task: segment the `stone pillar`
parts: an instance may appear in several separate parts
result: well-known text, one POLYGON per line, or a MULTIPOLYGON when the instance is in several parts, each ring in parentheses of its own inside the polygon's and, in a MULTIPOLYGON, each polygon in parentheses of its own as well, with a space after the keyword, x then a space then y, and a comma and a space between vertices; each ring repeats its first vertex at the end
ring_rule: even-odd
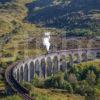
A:
POLYGON ((45 59, 45 79, 47 79, 47 64, 46 63, 47 61, 45 59))
POLYGON ((52 67, 52 61, 51 57, 47 57, 46 61, 47 65, 47 76, 51 76, 52 74, 53 65, 52 67))
POLYGON ((15 75, 16 81, 17 79, 17 70, 15 75))
POLYGON ((28 63, 28 82, 32 81, 30 79, 30 65, 28 63))
POLYGON ((42 76, 42 72, 41 61, 39 61, 39 78, 43 77, 42 76))
POLYGON ((85 61, 89 61, 88 60, 87 50, 85 50, 84 49, 83 54, 86 54, 83 56, 85 56, 83 60, 85 61))
POLYGON ((13 75, 16 80, 17 80, 17 72, 15 68, 13 71, 13 75))
POLYGON ((53 74, 57 73, 58 71, 58 61, 59 63, 58 58, 58 54, 54 54, 53 57, 53 66, 52 64, 53 68, 53 74))
POLYGON ((78 51, 78 63, 81 63, 81 53, 82 52, 78 51))
POLYGON ((95 53, 97 52, 90 50, 88 50, 87 53, 87 55, 89 59, 87 60, 93 60, 97 58, 95 56, 97 55, 95 53))
POLYGON ((39 76, 37 77, 40 78, 42 77, 42 71, 41 66, 40 62, 41 64, 41 59, 38 59, 34 61, 35 63, 35 70, 34 68, 35 72, 35 75, 39 76))
POLYGON ((20 81, 19 76, 19 69, 17 69, 17 81, 19 82, 20 81))
POLYGON ((28 72, 29 74, 28 70, 28 66, 29 65, 25 64, 24 69, 24 81, 28 81, 28 72))
POLYGON ((58 54, 58 72, 60 71, 61 61, 60 63, 60 58, 61 58, 60 54, 58 54))
POLYGON ((97 55, 96 51, 92 51, 93 55, 92 61, 93 60, 97 59, 96 58, 96 53, 97 55))
POLYGON ((23 64, 23 81, 25 81, 24 75, 25 73, 24 72, 25 66, 23 64))
POLYGON ((70 66, 73 66, 74 62, 73 59, 74 56, 72 51, 70 54, 70 66))
POLYGON ((19 83, 21 81, 20 72, 20 65, 19 68, 19 83))
POLYGON ((53 75, 53 57, 51 56, 52 68, 52 77, 53 75))
MULTIPOLYGON (((66 57, 66 68, 65 72, 69 71, 68 70, 67 59, 66 57)), ((68 55, 64 56, 67 57, 67 56, 68 55)))

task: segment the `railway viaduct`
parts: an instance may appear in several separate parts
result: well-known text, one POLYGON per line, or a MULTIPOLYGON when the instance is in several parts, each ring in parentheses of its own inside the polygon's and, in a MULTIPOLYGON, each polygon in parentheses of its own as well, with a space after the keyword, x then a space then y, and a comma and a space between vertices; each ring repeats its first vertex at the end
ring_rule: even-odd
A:
POLYGON ((25 81, 29 82, 33 80, 35 76, 38 76, 38 78, 42 78, 40 77, 46 78, 51 75, 53 75, 57 72, 62 71, 66 71, 70 68, 68 67, 71 66, 75 63, 79 63, 88 61, 89 60, 95 60, 98 56, 100 53, 100 49, 98 48, 87 48, 81 49, 81 48, 79 49, 63 50, 58 51, 54 52, 48 52, 47 54, 40 56, 39 56, 34 59, 35 58, 30 58, 20 62, 20 63, 17 64, 13 70, 13 75, 15 79, 19 82, 21 81, 25 81))
MULTIPOLYGON (((66 38, 62 40, 60 38, 56 40, 58 41, 61 41, 61 43, 59 42, 56 46, 53 41, 53 47, 50 52, 49 52, 46 54, 38 56, 35 58, 29 58, 22 61, 17 62, 14 64, 13 64, 7 68, 5 74, 6 80, 8 87, 12 88, 13 91, 16 92, 23 97, 24 100, 34 100, 36 99, 32 98, 28 95, 29 91, 25 88, 20 85, 21 80, 22 81, 31 82, 35 77, 42 78, 48 78, 46 77, 51 76, 60 71, 64 71, 63 72, 70 70, 68 69, 73 66, 73 64, 77 63, 86 62, 90 60, 94 60, 100 58, 100 39, 92 39, 87 45, 87 42, 85 43, 86 39, 83 39, 83 41, 81 41, 81 38, 73 39, 72 37, 72 40, 70 39, 70 43, 73 40, 73 42, 75 45, 73 48, 71 43, 70 45, 71 48, 67 47, 68 38, 66 42, 66 38), (86 44, 84 47, 84 45, 80 47, 81 44, 80 41, 84 44, 86 44), (67 51, 66 48, 69 48, 67 51), (60 46, 61 48, 58 47, 60 46), (61 45, 62 44, 64 45, 61 45), (55 49, 56 48, 58 49, 55 49)), ((11 93, 9 90, 6 92, 11 93)), ((52 40, 56 41, 55 39, 52 40)), ((41 43, 41 45, 40 48, 42 45, 41 43)))

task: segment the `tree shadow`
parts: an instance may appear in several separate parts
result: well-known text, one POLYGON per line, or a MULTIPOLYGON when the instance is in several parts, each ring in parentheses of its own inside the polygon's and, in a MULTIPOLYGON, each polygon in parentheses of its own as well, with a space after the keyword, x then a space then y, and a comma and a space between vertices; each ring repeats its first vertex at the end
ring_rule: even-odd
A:
POLYGON ((91 20, 88 16, 85 16, 89 14, 93 11, 99 10, 100 12, 100 1, 98 0, 69 0, 72 1, 68 4, 69 3, 63 3, 56 5, 53 4, 53 0, 37 0, 37 1, 26 4, 26 6, 28 9, 28 16, 26 16, 25 20, 31 23, 36 23, 34 24, 45 26, 43 27, 58 28, 72 29, 78 27, 76 28, 86 27, 88 26, 87 23, 92 21, 91 20))
POLYGON ((4 3, 3 4, 7 2, 11 2, 13 0, 0 0, 0 3, 4 3))

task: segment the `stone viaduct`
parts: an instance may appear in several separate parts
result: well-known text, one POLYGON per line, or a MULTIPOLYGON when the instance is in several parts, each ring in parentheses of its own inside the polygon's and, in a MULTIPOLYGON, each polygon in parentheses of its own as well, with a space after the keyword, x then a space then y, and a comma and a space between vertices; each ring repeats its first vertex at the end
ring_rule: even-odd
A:
POLYGON ((33 80, 36 75, 39 78, 47 78, 47 77, 55 74, 56 72, 63 71, 63 72, 68 70, 70 66, 71 66, 75 63, 80 63, 85 61, 85 62, 89 60, 95 60, 99 56, 100 58, 100 48, 81 48, 79 49, 63 50, 58 51, 54 52, 48 52, 47 54, 40 56, 39 56, 35 58, 30 58, 20 62, 14 69, 13 72, 13 74, 15 78, 18 82, 22 81, 26 81, 29 82, 33 80))

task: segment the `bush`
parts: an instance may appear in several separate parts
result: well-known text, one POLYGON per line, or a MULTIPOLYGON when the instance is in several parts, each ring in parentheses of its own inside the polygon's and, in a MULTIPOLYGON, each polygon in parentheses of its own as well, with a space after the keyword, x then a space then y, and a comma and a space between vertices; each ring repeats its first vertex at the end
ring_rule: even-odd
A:
MULTIPOLYGON (((11 96, 7 97, 6 100, 22 100, 19 96, 15 95, 13 96, 11 96)), ((5 99, 4 99, 4 100, 5 100, 5 99)))
POLYGON ((30 84, 31 83, 25 82, 20 83, 26 88, 29 90, 33 89, 32 88, 32 85, 30 84))
POLYGON ((71 73, 68 75, 68 81, 71 83, 77 83, 77 78, 75 74, 71 73))
POLYGON ((51 77, 46 80, 45 80, 44 84, 45 82, 44 86, 47 88, 55 88, 68 90, 68 92, 73 93, 73 89, 71 85, 71 84, 64 80, 64 75, 58 74, 56 75, 51 77), (63 77, 62 78, 62 76, 63 76, 63 77))
POLYGON ((45 81, 44 86, 45 84, 46 88, 51 88, 49 87, 57 88, 61 88, 62 85, 64 80, 63 75, 59 74, 55 74, 57 75, 51 77, 46 80, 45 81))
POLYGON ((45 82, 45 84, 46 88, 50 88, 51 87, 55 88, 59 88, 61 84, 61 82, 59 78, 60 77, 56 77, 52 76, 54 77, 48 78, 45 82))
POLYGON ((61 88, 64 89, 66 89, 68 92, 73 93, 73 89, 71 85, 71 84, 66 81, 64 81, 61 88))
POLYGON ((83 81, 82 81, 76 84, 74 84, 74 92, 82 95, 90 95, 94 93, 94 91, 93 87, 92 87, 88 84, 86 80, 85 80, 83 81))
POLYGON ((43 88, 44 86, 44 80, 41 79, 41 81, 39 78, 35 77, 32 82, 32 85, 36 87, 43 88))
POLYGON ((94 72, 92 71, 88 71, 86 79, 89 84, 93 86, 96 82, 96 76, 94 72))
POLYGON ((67 82, 68 78, 68 73, 66 71, 64 74, 64 80, 66 80, 67 82))

